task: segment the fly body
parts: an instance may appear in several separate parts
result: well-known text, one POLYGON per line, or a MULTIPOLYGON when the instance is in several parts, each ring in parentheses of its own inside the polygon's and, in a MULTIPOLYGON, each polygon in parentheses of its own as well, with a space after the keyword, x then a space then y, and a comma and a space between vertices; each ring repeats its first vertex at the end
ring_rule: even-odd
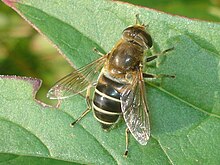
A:
MULTIPOLYGON (((88 107, 84 113, 74 122, 71 124, 73 125, 82 119, 86 114, 92 110, 95 118, 100 122, 103 129, 108 130, 114 126, 118 122, 120 118, 123 118, 127 126, 126 133, 126 150, 124 155, 127 156, 128 150, 128 133, 130 132, 137 141, 142 145, 146 145, 150 135, 150 126, 147 102, 145 96, 145 89, 144 78, 173 77, 168 75, 155 75, 143 72, 144 57, 145 51, 151 48, 153 44, 151 36, 146 30, 144 25, 137 24, 129 27, 124 30, 121 38, 109 53, 87 65, 71 73, 60 80, 49 90, 48 97, 52 99, 63 99, 80 93, 86 90, 86 99, 88 107), (91 87, 95 87, 93 97, 90 96, 90 91, 91 87)), ((152 61, 161 55, 172 49, 173 48, 166 50, 160 54, 151 56, 146 58, 146 62, 152 61)))
MULTIPOLYGON (((118 122, 122 112, 122 102, 123 93, 133 90, 131 86, 137 78, 139 71, 143 65, 143 59, 144 51, 152 46, 152 40, 150 36, 146 31, 144 26, 136 25, 135 26, 129 27, 124 30, 122 37, 109 54, 107 55, 105 64, 99 77, 97 86, 95 88, 95 92, 92 107, 93 105, 94 114, 95 118, 99 121, 104 129, 108 129, 115 125, 118 122)), ((150 121, 146 121, 148 126, 150 121)))

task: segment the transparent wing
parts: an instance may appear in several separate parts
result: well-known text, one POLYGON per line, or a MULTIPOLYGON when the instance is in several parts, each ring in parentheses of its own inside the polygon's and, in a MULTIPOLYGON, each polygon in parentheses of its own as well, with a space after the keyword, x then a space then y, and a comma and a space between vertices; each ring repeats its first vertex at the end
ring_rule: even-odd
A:
POLYGON ((121 99, 122 103, 121 106, 125 122, 131 133, 140 144, 145 145, 146 145, 150 135, 150 126, 148 112, 148 108, 145 97, 145 90, 142 72, 140 69, 134 77, 132 84, 128 85, 126 85, 126 88, 122 95, 121 99))
POLYGON ((47 95, 48 98, 53 99, 62 99, 70 97, 74 95, 82 92, 87 89, 87 87, 97 81, 97 78, 100 70, 103 66, 106 60, 107 55, 104 56, 83 67, 78 69, 67 75, 56 83, 48 92, 47 95))

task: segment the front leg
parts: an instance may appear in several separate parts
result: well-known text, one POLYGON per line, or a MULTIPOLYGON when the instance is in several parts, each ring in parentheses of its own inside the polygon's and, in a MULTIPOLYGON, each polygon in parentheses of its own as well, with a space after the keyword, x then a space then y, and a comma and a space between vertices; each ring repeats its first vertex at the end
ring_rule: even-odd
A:
POLYGON ((160 56, 165 54, 170 51, 174 50, 174 47, 167 49, 158 54, 153 55, 146 58, 146 62, 148 62, 152 61, 160 56))

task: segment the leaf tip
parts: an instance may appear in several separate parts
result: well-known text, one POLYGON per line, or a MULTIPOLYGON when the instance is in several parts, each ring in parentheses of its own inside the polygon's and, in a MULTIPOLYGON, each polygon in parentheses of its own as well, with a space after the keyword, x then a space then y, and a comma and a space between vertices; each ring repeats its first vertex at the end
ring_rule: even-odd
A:
POLYGON ((51 106, 44 103, 40 101, 35 98, 36 94, 38 91, 42 83, 42 81, 40 79, 28 77, 24 77, 13 75, 0 75, 0 79, 5 79, 18 80, 22 80, 27 82, 31 84, 33 88, 32 95, 33 95, 33 99, 35 99, 35 101, 44 107, 51 107, 51 106))
POLYGON ((6 79, 19 80, 23 80, 28 82, 32 84, 34 89, 34 92, 37 92, 41 85, 42 81, 40 79, 28 77, 24 77, 13 75, 0 75, 1 80, 2 79, 6 79))
POLYGON ((4 3, 10 7, 15 7, 15 4, 19 2, 21 0, 2 0, 4 3))

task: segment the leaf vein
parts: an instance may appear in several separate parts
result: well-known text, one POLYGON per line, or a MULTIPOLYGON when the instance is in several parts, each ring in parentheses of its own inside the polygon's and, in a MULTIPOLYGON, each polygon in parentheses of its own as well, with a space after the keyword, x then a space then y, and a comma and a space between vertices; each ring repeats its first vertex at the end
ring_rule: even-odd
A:
MULTIPOLYGON (((78 123, 77 124, 79 125, 91 136, 96 140, 105 151, 107 151, 107 152, 112 158, 115 162, 117 162, 118 165, 120 163, 117 161, 118 160, 114 158, 112 154, 111 156, 111 154, 104 145, 101 144, 99 140, 98 142, 98 139, 86 129, 84 128, 82 124, 78 123)), ((64 111, 61 111, 70 117, 74 120, 76 119, 73 117, 68 113, 64 111)))
POLYGON ((181 98, 171 93, 163 88, 160 87, 152 83, 150 83, 148 82, 149 85, 157 89, 158 89, 163 92, 182 102, 183 103, 187 104, 188 106, 192 107, 197 110, 210 116, 216 117, 216 118, 220 119, 220 116, 219 115, 208 112, 205 110, 195 105, 194 105, 191 103, 185 100, 184 100, 181 98))
POLYGON ((158 139, 151 135, 151 137, 157 141, 160 147, 169 161, 170 164, 173 165, 174 165, 174 164, 170 157, 162 145, 158 139))
POLYGON ((43 146, 47 149, 48 155, 51 156, 51 155, 49 148, 45 145, 47 144, 42 143, 44 142, 32 132, 21 125, 17 123, 15 123, 15 122, 3 117, 0 117, 0 120, 4 120, 5 121, 13 124, 26 131, 32 135, 41 142, 43 146))

